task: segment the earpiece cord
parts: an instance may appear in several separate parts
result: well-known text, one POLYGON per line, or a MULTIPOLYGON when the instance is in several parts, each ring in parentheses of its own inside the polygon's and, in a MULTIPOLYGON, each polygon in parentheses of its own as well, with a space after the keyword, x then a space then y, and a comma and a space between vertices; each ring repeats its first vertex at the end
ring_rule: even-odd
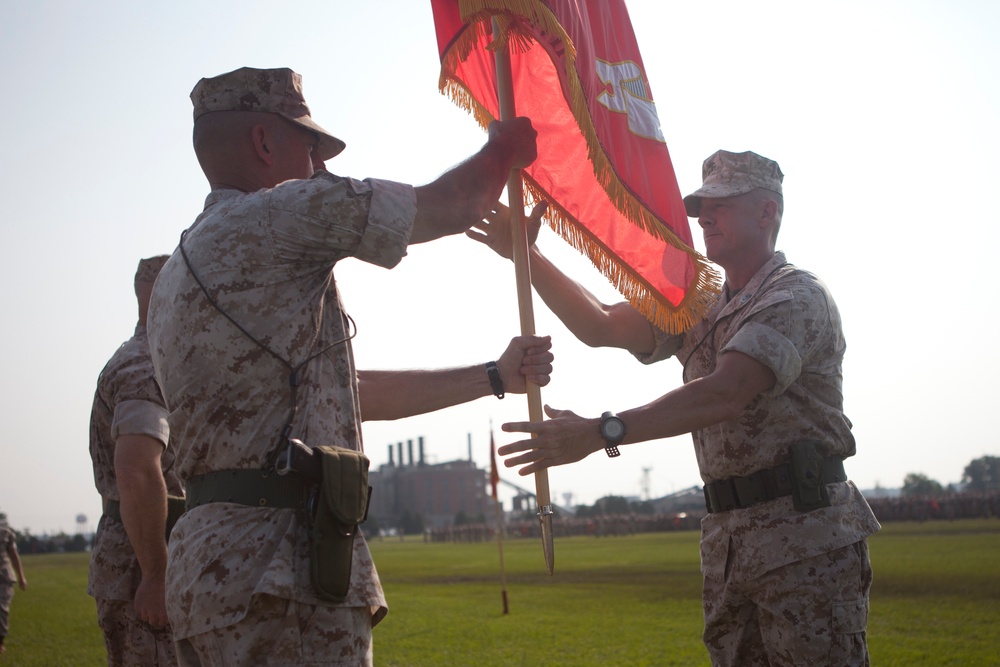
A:
POLYGON ((255 337, 223 309, 212 296, 193 268, 184 247, 184 240, 189 230, 185 230, 181 235, 179 248, 187 268, 194 280, 198 284, 209 303, 251 341, 289 369, 290 407, 288 419, 280 434, 277 442, 266 458, 263 470, 271 472, 279 455, 291 434, 294 420, 298 410, 298 399, 299 373, 308 362, 323 354, 335 346, 347 342, 356 336, 357 328, 353 318, 345 312, 344 314, 349 323, 347 336, 332 342, 314 353, 295 366, 287 360, 255 337))

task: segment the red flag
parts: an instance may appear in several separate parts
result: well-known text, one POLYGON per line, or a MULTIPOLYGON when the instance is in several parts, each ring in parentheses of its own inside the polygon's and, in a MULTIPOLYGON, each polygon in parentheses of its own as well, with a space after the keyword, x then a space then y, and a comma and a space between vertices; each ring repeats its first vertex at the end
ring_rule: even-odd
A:
POLYGON ((510 48, 516 114, 529 117, 538 131, 538 159, 521 173, 531 199, 549 201, 548 221, 565 240, 588 256, 634 307, 662 329, 680 333, 700 318, 718 291, 718 273, 692 246, 690 228, 624 0, 431 0, 442 66, 439 85, 456 103, 472 112, 484 128, 499 115, 493 48, 510 48), (491 22, 495 17, 502 37, 493 45, 491 22))
POLYGON ((491 490, 491 495, 494 500, 498 500, 497 491, 497 486, 500 480, 498 472, 495 451, 495 444, 493 434, 491 429, 490 444, 491 450, 490 454, 491 466, 490 478, 491 490))

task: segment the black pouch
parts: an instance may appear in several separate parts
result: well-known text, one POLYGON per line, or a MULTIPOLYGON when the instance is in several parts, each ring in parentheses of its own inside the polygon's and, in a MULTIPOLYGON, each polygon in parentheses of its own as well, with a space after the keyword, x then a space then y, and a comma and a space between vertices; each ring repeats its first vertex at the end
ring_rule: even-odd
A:
POLYGON ((815 440, 792 444, 789 449, 790 454, 792 477, 791 484, 794 509, 801 512, 808 512, 831 505, 823 476, 824 460, 820 454, 815 440))
POLYGON ((165 535, 168 542, 173 528, 179 518, 185 511, 185 506, 186 500, 184 497, 172 496, 167 496, 167 511, 165 535))
POLYGON ((313 449, 321 457, 323 478, 318 490, 310 528, 310 578, 316 594, 326 601, 341 602, 346 598, 350 583, 354 542, 359 525, 366 518, 370 489, 368 482, 369 461, 363 453, 334 446, 321 446, 313 449))

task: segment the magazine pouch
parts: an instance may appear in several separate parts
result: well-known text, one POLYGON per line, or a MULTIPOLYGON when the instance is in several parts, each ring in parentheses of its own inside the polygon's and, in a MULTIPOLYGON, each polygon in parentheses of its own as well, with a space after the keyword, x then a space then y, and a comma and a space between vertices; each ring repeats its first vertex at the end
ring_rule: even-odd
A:
POLYGON ((363 453, 334 446, 318 446, 313 451, 321 456, 322 478, 317 494, 310 533, 310 578, 316 593, 322 599, 340 603, 346 598, 350 583, 354 541, 360 524, 366 519, 370 490, 368 483, 369 460, 363 453))
POLYGON ((790 447, 792 496, 795 510, 801 512, 808 512, 831 505, 823 474, 824 470, 824 460, 815 441, 806 441, 794 444, 790 447))

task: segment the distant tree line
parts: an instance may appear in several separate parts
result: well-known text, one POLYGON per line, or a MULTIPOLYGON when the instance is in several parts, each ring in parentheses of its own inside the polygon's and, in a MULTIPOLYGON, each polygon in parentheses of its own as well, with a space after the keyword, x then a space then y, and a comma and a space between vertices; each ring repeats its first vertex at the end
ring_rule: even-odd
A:
POLYGON ((952 485, 945 487, 939 482, 921 473, 908 473, 904 479, 900 494, 904 497, 935 497, 958 491, 985 493, 1000 491, 1000 457, 992 456, 983 456, 972 461, 965 467, 959 489, 952 485))

